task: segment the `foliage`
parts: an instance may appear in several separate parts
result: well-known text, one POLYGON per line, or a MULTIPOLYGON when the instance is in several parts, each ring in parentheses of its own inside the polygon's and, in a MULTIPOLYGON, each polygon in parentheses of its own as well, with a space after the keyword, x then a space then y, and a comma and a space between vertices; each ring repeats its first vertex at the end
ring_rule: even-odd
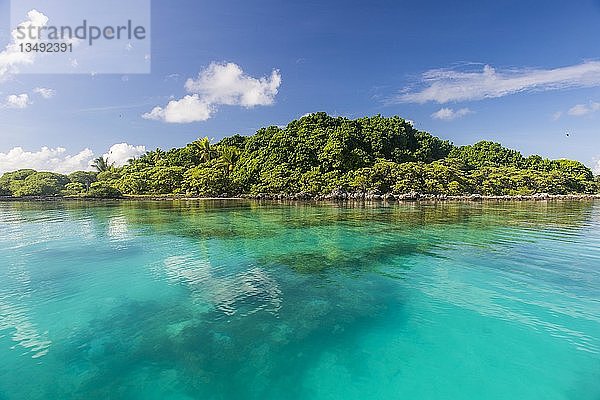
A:
POLYGON ((12 195, 11 186, 12 181, 21 181, 27 178, 28 176, 36 173, 36 171, 31 169, 23 169, 15 171, 4 173, 0 179, 0 196, 8 196, 12 195))
POLYGON ((112 181, 120 178, 120 174, 117 169, 112 169, 110 170, 101 172, 97 174, 97 181, 112 181))
POLYGON ((61 195, 66 196, 77 196, 82 194, 86 192, 86 188, 82 183, 76 182, 72 182, 67 184, 63 190, 61 191, 61 195))
POLYGON ((64 175, 50 172, 33 172, 35 173, 28 174, 25 179, 19 179, 11 180, 9 187, 11 194, 16 197, 31 196, 52 196, 59 195, 64 188, 66 184, 70 183, 69 178, 64 175))
POLYGON ((91 184, 90 190, 86 193, 86 197, 97 198, 118 198, 122 197, 122 193, 117 189, 105 182, 98 181, 100 182, 95 182, 91 184))
POLYGON ((453 148, 449 155, 449 158, 455 158, 464 162, 467 169, 474 169, 484 167, 491 167, 512 166, 518 168, 524 167, 525 161, 524 157, 518 152, 514 150, 504 148, 498 143, 487 141, 481 141, 475 144, 453 148))
POLYGON ((113 164, 109 163, 107 159, 108 158, 100 157, 93 160, 93 161, 91 165, 97 172, 103 172, 111 170, 113 168, 113 164))
POLYGON ((190 146, 197 156, 199 156, 200 160, 204 162, 209 162, 215 157, 217 153, 213 146, 212 146, 208 137, 203 138, 195 141, 190 144, 190 146))
POLYGON ((144 194, 167 194, 179 192, 183 181, 184 168, 177 166, 155 166, 141 169, 127 167, 123 168, 118 176, 115 174, 104 177, 106 181, 124 193, 139 195, 144 194))
POLYGON ((79 183, 83 186, 85 190, 89 190, 91 184, 97 181, 98 174, 97 172, 81 171, 76 171, 68 175, 70 182, 75 183, 79 183))
POLYGON ((188 170, 185 174, 183 184, 184 188, 188 194, 199 196, 216 196, 229 193, 232 187, 231 180, 226 172, 217 165, 203 166, 201 165, 188 170))
POLYGON ((213 144, 206 136, 183 147, 167 150, 156 149, 130 161, 126 166, 117 168, 101 157, 93 163, 98 173, 78 171, 67 176, 23 170, 5 174, 0 178, 0 195, 50 195, 87 192, 94 197, 115 197, 124 194, 184 194, 196 196, 213 196, 269 193, 294 194, 300 193, 325 194, 338 190, 377 193, 409 193, 461 195, 476 193, 487 195, 512 195, 542 193, 564 194, 569 193, 598 193, 600 182, 584 164, 570 160, 549 160, 536 155, 525 157, 519 152, 488 141, 457 147, 426 132, 416 130, 411 123, 397 116, 387 118, 379 115, 352 120, 315 112, 291 122, 285 127, 272 126, 260 129, 252 136, 233 135, 213 144))

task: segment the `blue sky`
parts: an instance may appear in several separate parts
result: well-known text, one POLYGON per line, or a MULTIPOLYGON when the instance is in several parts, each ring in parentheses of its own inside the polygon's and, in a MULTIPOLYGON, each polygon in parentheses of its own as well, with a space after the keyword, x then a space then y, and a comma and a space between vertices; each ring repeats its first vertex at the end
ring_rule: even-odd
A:
MULTIPOLYGON (((600 158, 600 1, 376 1, 152 1, 152 29, 151 74, 112 75, 68 74, 36 75, 13 73, 0 80, 0 170, 30 162, 39 168, 65 170, 64 159, 81 154, 80 161, 92 154, 101 155, 118 142, 152 149, 182 146, 202 135, 217 139, 234 133, 249 134, 266 125, 282 125, 309 112, 320 111, 352 118, 376 114, 397 115, 415 121, 415 126, 460 145, 485 139, 497 141, 528 154, 536 153, 553 158, 575 158, 594 168, 600 158), (186 118, 165 111, 170 100, 185 113, 186 118), (22 153, 9 152, 16 147, 22 147, 22 153), (178 102, 190 95, 187 105, 178 102)), ((9 0, 0 0, 0 52, 10 41, 9 0)), ((52 10, 39 9, 51 18, 52 10)))

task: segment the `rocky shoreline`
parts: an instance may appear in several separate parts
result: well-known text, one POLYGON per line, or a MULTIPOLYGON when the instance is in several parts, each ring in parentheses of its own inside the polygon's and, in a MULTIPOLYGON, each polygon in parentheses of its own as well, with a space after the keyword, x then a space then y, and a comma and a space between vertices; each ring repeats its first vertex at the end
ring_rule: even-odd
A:
POLYGON ((448 201, 469 202, 492 201, 563 201, 592 200, 600 199, 600 194, 563 194, 557 195, 545 193, 539 193, 531 195, 516 195, 490 196, 478 194, 462 195, 457 196, 424 194, 414 192, 398 195, 388 193, 384 194, 369 192, 356 192, 335 191, 325 195, 313 195, 309 193, 285 194, 271 194, 263 193, 256 195, 244 195, 231 197, 227 195, 212 197, 197 197, 182 195, 173 195, 127 196, 109 199, 80 197, 42 196, 20 197, 0 196, 0 202, 29 201, 107 201, 114 200, 157 201, 192 200, 240 200, 244 199, 253 200, 294 201, 357 201, 380 202, 444 202, 448 201))
POLYGON ((539 193, 531 195, 495 196, 488 196, 479 194, 461 195, 456 196, 446 195, 441 195, 423 194, 415 192, 399 195, 395 195, 390 193, 384 194, 368 192, 353 192, 335 191, 330 194, 314 196, 308 193, 300 193, 295 195, 275 194, 260 194, 256 196, 250 196, 246 198, 265 200, 303 200, 326 201, 384 201, 388 202, 419 201, 526 201, 559 200, 589 200, 600 199, 600 194, 578 194, 556 195, 545 193, 539 193))

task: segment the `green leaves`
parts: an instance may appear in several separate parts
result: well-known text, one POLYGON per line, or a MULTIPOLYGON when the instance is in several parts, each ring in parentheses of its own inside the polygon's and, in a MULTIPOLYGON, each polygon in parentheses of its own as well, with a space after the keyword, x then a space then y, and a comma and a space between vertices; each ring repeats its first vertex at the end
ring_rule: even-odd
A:
POLYGON ((105 172, 110 170, 113 168, 113 164, 109 163, 107 159, 103 157, 99 157, 99 158, 94 159, 91 165, 98 172, 105 172))
POLYGON ((25 170, 4 174, 0 179, 0 195, 54 195, 90 191, 95 196, 129 194, 169 194, 184 193, 200 196, 212 196, 268 193, 273 194, 309 193, 313 195, 327 194, 337 190, 402 194, 409 193, 461 195, 475 193, 486 195, 512 195, 542 193, 597 193, 600 185, 588 167, 577 161, 545 159, 539 156, 524 157, 517 151, 505 148, 498 143, 483 141, 473 145, 457 147, 426 132, 416 130, 411 123, 397 116, 387 118, 380 115, 352 120, 320 113, 314 113, 290 122, 286 127, 272 126, 260 129, 252 136, 231 135, 213 146, 207 136, 184 147, 165 151, 157 149, 129 162, 125 167, 115 168, 102 158, 96 159, 94 166, 99 173, 78 171, 68 176, 25 170))
POLYGON ((209 166, 200 166, 192 168, 185 172, 183 183, 183 188, 187 194, 206 197, 217 196, 228 193, 231 188, 231 180, 222 168, 217 165, 213 165, 209 166))
POLYGON ((30 174, 29 174, 23 179, 13 179, 9 184, 9 188, 12 195, 17 197, 30 196, 54 196, 59 194, 64 188, 66 184, 70 183, 69 178, 63 175, 50 172, 35 172, 30 174))
POLYGON ((86 197, 95 198, 118 198, 122 197, 122 193, 117 189, 112 186, 106 182, 99 181, 91 184, 91 189, 87 192, 86 197))

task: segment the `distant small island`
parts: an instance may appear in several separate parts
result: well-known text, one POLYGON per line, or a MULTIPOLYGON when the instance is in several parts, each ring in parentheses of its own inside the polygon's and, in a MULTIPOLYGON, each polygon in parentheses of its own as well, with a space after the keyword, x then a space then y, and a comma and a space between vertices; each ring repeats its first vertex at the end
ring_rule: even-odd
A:
POLYGON ((212 144, 208 138, 199 139, 182 148, 151 151, 121 167, 110 165, 105 158, 97 158, 93 165, 96 171, 78 171, 67 175, 26 169, 5 173, 0 179, 0 196, 19 197, 119 198, 126 196, 236 197, 313 199, 403 199, 494 196, 550 197, 554 195, 597 195, 600 191, 600 180, 581 162, 570 160, 549 160, 536 155, 525 157, 519 152, 488 141, 466 146, 458 146, 415 128, 410 122, 397 116, 387 118, 379 115, 352 120, 342 117, 333 117, 323 113, 314 113, 291 122, 285 127, 273 126, 261 129, 251 136, 233 135, 212 144))

